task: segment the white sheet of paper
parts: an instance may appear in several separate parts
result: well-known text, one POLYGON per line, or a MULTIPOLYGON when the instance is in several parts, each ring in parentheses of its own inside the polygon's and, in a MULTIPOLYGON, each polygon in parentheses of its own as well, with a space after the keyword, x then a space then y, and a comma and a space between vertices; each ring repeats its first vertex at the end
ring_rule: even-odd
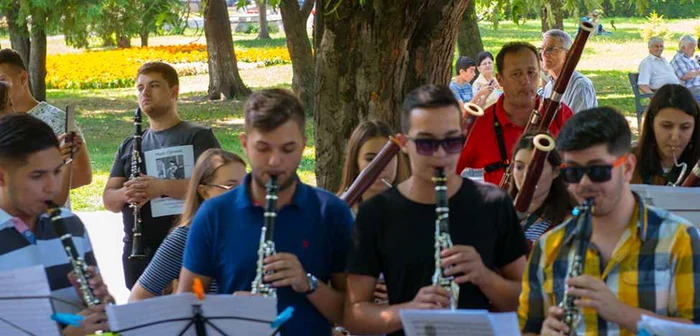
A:
POLYGON ((487 310, 401 310, 400 315, 402 323, 406 336, 451 336, 464 335, 468 329, 469 335, 478 336, 495 336, 487 310))
POLYGON ((50 317, 53 313, 50 297, 50 289, 44 268, 40 266, 31 267, 0 272, 0 335, 7 336, 21 335, 26 336, 27 332, 35 335, 46 335, 50 336, 59 335, 58 325, 50 317), (28 297, 45 297, 41 298, 24 299, 28 297), (21 331, 17 327, 27 331, 21 331))
POLYGON ((641 319, 638 323, 638 329, 642 330, 646 330, 649 334, 657 336, 695 336, 700 335, 700 325, 689 324, 685 324, 677 322, 663 320, 646 315, 642 315, 641 319))
MULTIPOLYGON (((164 320, 179 319, 190 319, 193 315, 193 305, 198 300, 190 293, 158 297, 125 305, 107 307, 107 313, 112 330, 118 332, 123 336, 136 335, 169 336, 179 334, 188 324, 189 320, 169 322, 127 331, 123 330, 164 320)), ((207 318, 215 318, 209 321, 218 328, 230 335, 268 335, 273 332, 269 325, 277 317, 276 300, 262 297, 243 297, 228 295, 207 295, 201 305, 202 315, 207 318), (220 317, 230 317, 233 319, 225 319, 220 317)), ((184 335, 196 336, 193 324, 184 335)), ((208 333, 214 335, 218 334, 213 327, 207 325, 208 333)))
POLYGON ((517 315, 517 313, 513 312, 503 312, 501 313, 490 313, 489 316, 495 335, 520 335, 521 333, 517 315))
MULTIPOLYGON (((191 177, 195 162, 194 157, 194 150, 192 145, 185 145, 152 150, 144 152, 144 157, 146 168, 146 174, 161 179, 186 179, 191 177)), ((180 200, 169 197, 160 197, 150 200, 151 205, 152 217, 158 217, 182 214, 184 204, 184 200, 180 200)))

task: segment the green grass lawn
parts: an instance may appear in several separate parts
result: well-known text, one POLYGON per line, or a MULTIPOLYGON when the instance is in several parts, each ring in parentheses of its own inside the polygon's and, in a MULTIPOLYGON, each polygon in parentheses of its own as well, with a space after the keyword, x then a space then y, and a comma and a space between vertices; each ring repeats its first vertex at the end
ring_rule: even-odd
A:
MULTIPOLYGON (((133 133, 132 117, 136 104, 135 89, 113 89, 111 90, 87 91, 53 90, 48 92, 48 102, 63 107, 71 102, 78 107, 78 121, 86 136, 95 175, 92 184, 72 192, 72 200, 75 211, 103 210, 101 196, 115 153, 122 140, 133 133)), ((603 25, 612 32, 612 36, 591 36, 577 69, 593 81, 600 105, 614 106, 629 116, 634 116, 634 101, 627 77, 627 72, 636 72, 639 61, 647 55, 646 43, 639 36, 647 20, 636 18, 604 18, 603 25), (613 19, 617 30, 613 30, 610 23, 613 19)), ((225 149, 242 154, 237 138, 242 129, 242 101, 209 101, 204 98, 207 85, 204 79, 196 82, 195 92, 182 93, 178 108, 183 119, 190 120, 212 127, 217 137, 225 149)), ((531 20, 521 25, 503 21, 495 31, 490 23, 479 23, 485 48, 495 54, 505 42, 516 40, 524 40, 539 46, 541 42, 540 21, 531 20)), ((289 88, 291 81, 289 66, 277 66, 269 68, 248 70, 243 76, 244 80, 255 85, 279 85, 289 88), (286 73, 280 76, 278 69, 286 69, 286 73), (277 78, 275 84, 270 84, 273 76, 277 78)), ((694 28, 700 25, 700 20, 670 20, 666 23, 673 34, 673 39, 666 41, 666 58, 670 60, 677 47, 677 42, 681 35, 693 32, 694 28)), ((315 184, 314 166, 313 129, 310 121, 306 131, 310 140, 304 154, 300 169, 301 179, 308 183, 315 184)), ((275 33, 272 40, 256 40, 254 35, 235 34, 234 38, 236 47, 248 48, 257 47, 277 47, 285 45, 284 36, 275 33)), ((155 37, 151 40, 158 44, 181 44, 192 40, 192 36, 174 36, 170 37, 155 37)), ((564 29, 573 35, 576 31, 575 20, 566 20, 564 29)), ((58 42, 52 41, 48 52, 58 52, 51 47, 58 42)), ((204 43, 203 37, 196 43, 204 43)))

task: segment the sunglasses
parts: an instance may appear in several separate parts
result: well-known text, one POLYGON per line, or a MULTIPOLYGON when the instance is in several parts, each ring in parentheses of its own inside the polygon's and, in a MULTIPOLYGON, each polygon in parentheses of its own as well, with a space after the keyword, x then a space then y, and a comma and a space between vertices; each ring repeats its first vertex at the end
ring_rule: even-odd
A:
POLYGON ((600 183, 609 181, 612 176, 612 170, 620 166, 626 161, 627 155, 624 155, 619 158, 611 165, 595 165, 583 167, 570 167, 563 163, 560 167, 560 171, 565 181, 572 184, 579 183, 585 173, 593 183, 600 183))
POLYGON ((431 156, 437 151, 439 147, 442 147, 444 151, 448 154, 456 154, 461 152, 465 142, 466 138, 463 136, 456 137, 451 137, 439 140, 437 139, 415 138, 407 138, 414 142, 416 146, 417 153, 421 155, 427 156, 431 156))

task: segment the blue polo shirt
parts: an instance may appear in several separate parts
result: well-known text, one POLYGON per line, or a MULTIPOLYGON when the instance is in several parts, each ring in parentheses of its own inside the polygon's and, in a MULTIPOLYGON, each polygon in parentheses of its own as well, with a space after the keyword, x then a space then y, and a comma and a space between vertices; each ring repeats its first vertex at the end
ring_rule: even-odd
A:
MULTIPOLYGON (((192 272, 214 278, 219 285, 219 294, 228 294, 238 291, 250 291, 255 276, 259 238, 264 221, 263 217, 264 207, 253 204, 250 192, 251 175, 249 173, 240 187, 205 202, 198 211, 191 225, 184 256, 184 267, 192 272)), ((345 272, 347 254, 351 246, 351 236, 353 217, 347 204, 329 192, 303 184, 299 180, 291 202, 279 210, 276 218, 274 242, 277 252, 287 252, 296 255, 306 271, 314 275, 321 281, 328 283, 332 274, 345 272)), ((282 330, 282 335, 331 335, 332 326, 303 294, 296 293, 288 286, 277 291, 279 313, 289 306, 296 308, 294 314, 282 330)))

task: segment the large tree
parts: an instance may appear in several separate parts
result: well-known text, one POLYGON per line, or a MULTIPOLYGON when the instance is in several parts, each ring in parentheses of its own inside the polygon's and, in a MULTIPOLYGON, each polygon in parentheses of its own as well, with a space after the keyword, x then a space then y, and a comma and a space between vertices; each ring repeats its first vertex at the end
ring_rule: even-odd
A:
POLYGON ((314 103, 314 77, 314 66, 315 62, 312 51, 311 44, 308 35, 306 23, 314 6, 314 0, 306 0, 301 8, 297 0, 281 0, 279 5, 286 37, 287 46, 292 62, 293 75, 292 82, 292 88, 294 92, 298 94, 302 102, 307 110, 312 110, 314 103))
POLYGON ((259 31, 257 39, 270 39, 268 23, 267 18, 267 9, 266 0, 255 0, 258 11, 259 23, 259 31))
POLYGON ((334 191, 338 186, 347 139, 358 122, 369 118, 387 121, 398 131, 400 119, 401 103, 408 92, 425 83, 445 84, 449 82, 458 28, 469 1, 437 0, 342 0, 324 17, 323 37, 319 47, 316 66, 315 136, 317 185, 334 191))
POLYGON ((475 60, 478 53, 484 50, 484 48, 478 25, 478 20, 476 14, 476 10, 475 1, 470 1, 465 11, 459 27, 458 40, 458 48, 460 56, 467 56, 475 60))
POLYGON ((208 95, 210 99, 220 99, 222 95, 227 98, 241 97, 250 94, 251 91, 245 86, 240 76, 234 51, 230 21, 225 0, 207 0, 204 9, 204 27, 207 44, 209 75, 209 82, 208 95))

